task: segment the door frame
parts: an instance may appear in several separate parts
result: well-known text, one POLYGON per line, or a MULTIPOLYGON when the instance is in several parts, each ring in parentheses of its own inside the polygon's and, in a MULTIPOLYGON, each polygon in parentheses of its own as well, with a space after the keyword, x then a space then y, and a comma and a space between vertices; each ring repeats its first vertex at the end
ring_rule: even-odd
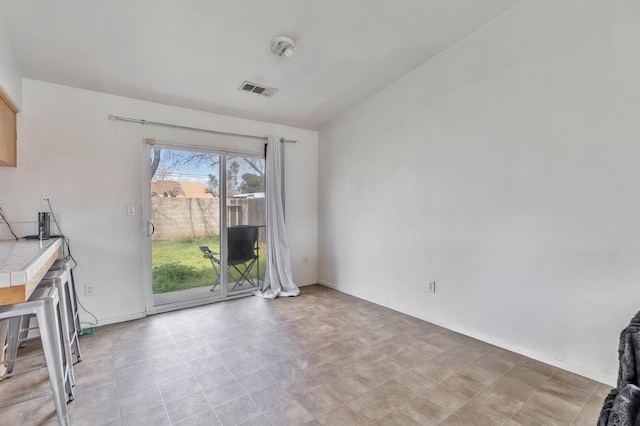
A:
POLYGON ((225 149, 202 145, 145 139, 143 145, 142 182, 143 180, 142 207, 143 261, 143 287, 145 302, 145 311, 147 315, 165 312, 244 297, 252 293, 229 293, 227 283, 228 274, 222 272, 227 270, 227 250, 221 249, 227 245, 227 212, 226 203, 220 203, 220 241, 221 253, 220 278, 221 294, 208 297, 154 306, 153 302, 152 245, 151 231, 152 217, 150 174, 150 155, 152 147, 158 145, 163 148, 170 149, 202 152, 220 155, 220 200, 226 200, 227 191, 226 172, 226 161, 228 156, 244 156, 250 158, 264 158, 264 153, 248 151, 225 149))

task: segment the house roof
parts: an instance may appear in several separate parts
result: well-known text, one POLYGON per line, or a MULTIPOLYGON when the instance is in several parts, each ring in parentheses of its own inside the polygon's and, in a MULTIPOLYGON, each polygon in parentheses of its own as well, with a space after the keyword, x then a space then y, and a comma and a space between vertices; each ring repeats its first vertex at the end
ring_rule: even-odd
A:
POLYGON ((163 197, 163 196, 179 198, 212 198, 212 194, 206 192, 207 187, 203 183, 197 182, 162 181, 151 181, 151 191, 153 196, 163 197))

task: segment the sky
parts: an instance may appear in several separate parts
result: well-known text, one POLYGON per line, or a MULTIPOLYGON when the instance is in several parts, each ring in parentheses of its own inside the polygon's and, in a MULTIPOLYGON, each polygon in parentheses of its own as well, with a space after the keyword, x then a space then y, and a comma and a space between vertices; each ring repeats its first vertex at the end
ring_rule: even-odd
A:
MULTIPOLYGON (((206 184, 209 182, 209 174, 218 175, 220 156, 216 154, 198 152, 194 151, 163 149, 161 153, 161 159, 159 167, 154 176, 154 180, 160 180, 200 182, 206 184)), ((227 168, 229 168, 234 158, 235 158, 240 166, 238 176, 238 183, 242 182, 242 175, 245 173, 258 174, 246 161, 242 161, 242 156, 229 156, 227 159, 227 168)), ((262 159, 262 164, 264 170, 264 159, 262 159)), ((220 181, 219 175, 217 180, 220 181)))

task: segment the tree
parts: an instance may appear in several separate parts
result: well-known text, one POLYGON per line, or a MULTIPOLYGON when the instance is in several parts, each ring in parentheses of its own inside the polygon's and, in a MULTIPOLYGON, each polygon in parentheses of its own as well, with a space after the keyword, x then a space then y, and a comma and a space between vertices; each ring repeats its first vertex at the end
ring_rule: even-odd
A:
MULTIPOLYGON (((151 179, 162 180, 174 177, 173 169, 177 171, 178 176, 185 166, 190 168, 197 169, 203 166, 218 169, 220 165, 220 155, 211 153, 197 152, 189 152, 186 156, 184 152, 154 147, 152 151, 151 166, 151 179)), ((237 193, 264 192, 264 184, 257 183, 263 181, 265 163, 263 159, 229 156, 227 162, 226 178, 227 182, 227 197, 231 197, 237 193), (256 173, 242 173, 243 182, 238 186, 238 174, 250 170, 256 173), (246 182, 245 176, 248 176, 250 182, 246 182)), ((209 174, 206 192, 216 196, 220 196, 220 183, 217 176, 209 174)))
POLYGON ((240 167, 237 161, 233 160, 230 165, 229 170, 227 170, 227 198, 232 197, 236 192, 238 186, 237 181, 237 176, 240 167))
POLYGON ((242 174, 242 182, 239 186, 239 191, 244 194, 264 192, 264 180, 262 177, 255 174, 247 173, 242 174))
POLYGON ((175 180, 174 171, 169 165, 162 163, 156 168, 156 169, 155 173, 157 182, 158 181, 170 181, 175 180))
POLYGON ((208 176, 208 183, 205 192, 211 194, 215 197, 219 197, 219 182, 217 176, 210 174, 208 176))

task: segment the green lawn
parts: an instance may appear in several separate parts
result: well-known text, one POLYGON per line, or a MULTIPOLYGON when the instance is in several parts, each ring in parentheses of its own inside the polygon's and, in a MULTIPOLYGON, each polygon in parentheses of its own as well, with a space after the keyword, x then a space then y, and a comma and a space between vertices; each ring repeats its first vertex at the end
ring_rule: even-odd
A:
MULTIPOLYGON (((198 246, 208 246, 213 252, 219 252, 219 235, 200 238, 183 238, 171 241, 153 242, 153 293, 156 294, 205 286, 212 286, 217 278, 208 259, 204 257, 198 246)), ((264 280, 264 273, 266 254, 262 248, 259 252, 260 268, 260 279, 264 280)), ((239 275, 232 269, 230 275, 229 282, 235 281, 239 275)), ((250 274, 252 278, 256 278, 257 270, 255 265, 250 274)))

